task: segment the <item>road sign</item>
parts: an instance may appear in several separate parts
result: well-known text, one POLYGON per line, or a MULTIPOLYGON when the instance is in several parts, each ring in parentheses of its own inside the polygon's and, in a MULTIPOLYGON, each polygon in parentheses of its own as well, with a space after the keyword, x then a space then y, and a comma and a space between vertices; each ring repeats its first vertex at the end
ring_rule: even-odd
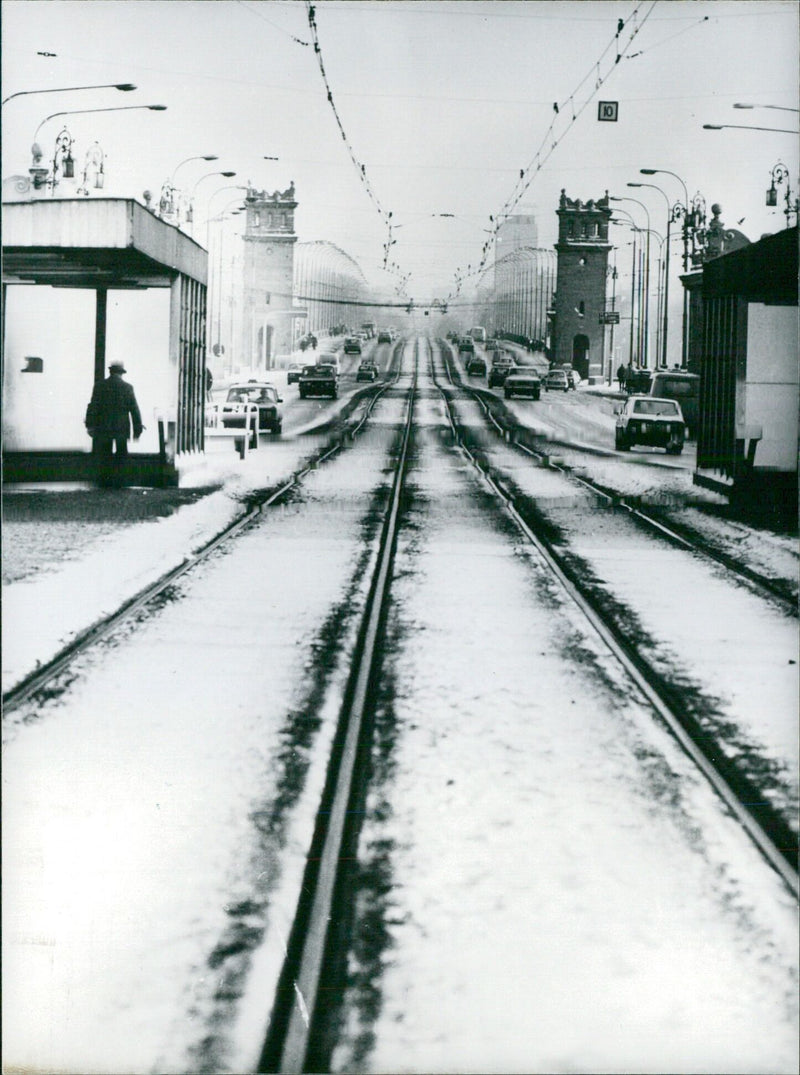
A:
POLYGON ((598 121, 616 122, 618 119, 618 101, 600 101, 598 104, 598 121))
POLYGON ((609 311, 600 315, 599 320, 599 324, 620 324, 620 313, 617 311, 609 311))

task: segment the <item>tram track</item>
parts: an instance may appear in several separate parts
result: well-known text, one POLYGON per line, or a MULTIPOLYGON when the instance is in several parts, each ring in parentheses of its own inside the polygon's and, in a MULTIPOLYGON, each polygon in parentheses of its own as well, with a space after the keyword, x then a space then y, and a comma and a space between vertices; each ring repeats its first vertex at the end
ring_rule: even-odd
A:
MULTIPOLYGON (((656 534, 673 545, 701 556, 719 565, 742 580, 754 590, 779 602, 784 611, 796 618, 798 614, 797 600, 793 594, 787 591, 787 586, 761 573, 720 549, 713 548, 706 542, 701 542, 686 529, 670 524, 607 486, 587 477, 575 473, 574 469, 556 460, 546 452, 527 443, 521 438, 522 428, 510 426, 509 422, 496 414, 497 408, 490 405, 491 401, 500 402, 489 392, 454 379, 452 355, 448 347, 443 346, 444 365, 452 386, 461 388, 477 402, 494 431, 517 450, 553 470, 560 472, 571 481, 605 500, 609 506, 627 513, 645 530, 656 534)), ((535 436, 531 435, 530 440, 535 441, 535 436)))
MULTIPOLYGON (((590 587, 586 586, 570 557, 551 540, 540 520, 534 518, 504 481, 480 460, 465 440, 451 396, 437 380, 434 354, 431 350, 431 374, 441 394, 454 439, 492 491, 498 497, 524 537, 535 547, 559 582, 645 697, 653 709, 745 830, 763 857, 780 876, 796 898, 800 893, 797 866, 797 839, 786 820, 764 799, 760 790, 718 746, 703 728, 667 677, 643 657, 635 644, 606 612, 590 587)), ((474 397, 478 394, 467 386, 461 386, 474 397)), ((600 492, 588 482, 593 492, 600 492)))
POLYGON ((38 697, 47 698, 52 687, 76 660, 148 607, 155 604, 180 579, 203 563, 221 547, 257 520, 265 511, 282 503, 288 494, 300 484, 307 475, 340 452, 342 448, 361 432, 371 415, 373 408, 385 392, 396 384, 400 376, 401 364, 397 359, 402 342, 393 348, 391 364, 393 379, 380 385, 361 390, 353 396, 356 407, 361 399, 367 398, 367 405, 356 423, 337 432, 332 443, 315 452, 302 467, 277 486, 249 495, 246 508, 190 556, 125 601, 117 608, 82 631, 48 660, 37 667, 2 695, 3 713, 9 714, 38 697))
POLYGON ((318 814, 297 909, 269 1023, 269 1028, 258 1066, 258 1071, 302 1072, 305 1068, 320 1003, 320 983, 326 961, 336 957, 336 939, 329 935, 333 905, 341 896, 341 867, 345 859, 343 848, 352 836, 354 804, 361 792, 358 782, 368 767, 364 764, 371 728, 371 702, 381 658, 380 642, 385 625, 413 423, 417 378, 418 357, 415 349, 414 370, 401 443, 379 544, 376 565, 361 623, 318 814))

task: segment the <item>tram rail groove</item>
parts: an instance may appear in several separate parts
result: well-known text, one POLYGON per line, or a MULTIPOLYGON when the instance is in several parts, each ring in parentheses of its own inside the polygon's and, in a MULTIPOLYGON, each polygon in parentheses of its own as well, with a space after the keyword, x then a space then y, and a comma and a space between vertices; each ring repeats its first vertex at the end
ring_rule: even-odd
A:
POLYGON ((43 691, 66 670, 82 654, 105 639, 122 624, 148 605, 185 574, 207 559, 217 548, 235 536, 254 521, 266 509, 276 504, 307 475, 342 449, 346 443, 361 432, 377 402, 388 389, 397 383, 399 371, 393 379, 377 387, 372 386, 357 393, 357 402, 368 396, 368 401, 364 413, 353 427, 340 433, 337 440, 314 455, 306 465, 277 487, 248 497, 251 505, 191 555, 124 602, 116 609, 81 632, 51 658, 25 676, 2 696, 3 713, 11 713, 43 691))
POLYGON ((341 852, 351 834, 353 823, 351 805, 361 792, 355 778, 367 767, 356 764, 367 750, 372 726, 371 700, 381 660, 380 641, 384 631, 413 423, 417 381, 417 357, 415 348, 415 365, 399 456, 395 468, 391 494, 380 537, 377 561, 357 638, 325 784, 319 808, 285 960, 278 983, 267 1035, 258 1065, 258 1072, 303 1072, 308 1059, 315 1025, 322 1016, 318 1007, 320 982, 326 961, 330 958, 332 909, 340 896, 340 879, 344 858, 341 852))
MULTIPOLYGON (((486 399, 487 391, 462 382, 456 384, 452 375, 452 355, 442 349, 445 360, 444 365, 452 386, 465 390, 478 403, 495 432, 514 448, 533 458, 608 501, 611 506, 626 511, 646 529, 653 531, 676 546, 704 557, 720 565, 746 582, 753 588, 777 600, 790 615, 797 619, 799 613, 797 599, 787 592, 786 587, 722 551, 697 540, 646 511, 641 506, 630 503, 626 497, 615 493, 592 479, 583 477, 542 451, 507 436, 509 432, 495 417, 486 399)), ((593 453, 592 449, 572 448, 613 458, 613 453, 605 451, 593 453)), ((489 394, 489 399, 496 400, 494 396, 489 394)))
POLYGON ((702 773, 729 810, 742 826, 766 862, 776 871, 796 899, 800 894, 797 857, 797 838, 788 825, 769 804, 763 802, 758 788, 710 742, 707 734, 681 704, 679 699, 656 669, 644 660, 615 624, 610 622, 567 560, 546 537, 536 533, 516 503, 516 499, 481 463, 464 443, 451 399, 437 380, 433 352, 431 350, 431 369, 434 382, 440 390, 455 441, 498 498, 525 537, 537 550, 561 585, 670 731, 685 753, 702 773))

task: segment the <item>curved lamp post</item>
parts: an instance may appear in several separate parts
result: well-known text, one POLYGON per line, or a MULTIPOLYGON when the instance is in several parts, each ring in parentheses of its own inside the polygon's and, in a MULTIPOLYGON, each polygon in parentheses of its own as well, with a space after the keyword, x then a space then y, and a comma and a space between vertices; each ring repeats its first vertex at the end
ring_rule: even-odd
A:
POLYGON ((104 112, 115 112, 127 110, 142 110, 163 111, 167 110, 167 105, 151 104, 150 105, 120 106, 91 109, 69 110, 57 112, 49 115, 42 120, 37 127, 33 138, 34 146, 42 126, 51 119, 56 117, 69 115, 88 114, 104 112))
POLYGON ((609 201, 629 201, 638 205, 644 210, 647 221, 645 247, 646 247, 644 273, 644 318, 643 351, 644 366, 648 367, 649 351, 649 299, 650 277, 650 241, 651 225, 649 212, 644 203, 637 199, 609 196, 609 201))
POLYGON ((188 199, 188 206, 186 216, 186 221, 191 224, 193 221, 193 208, 194 200, 197 189, 202 182, 207 179, 212 177, 219 176, 230 178, 236 176, 236 171, 219 171, 208 173, 198 179, 192 189, 188 199))
POLYGON ((663 313, 661 344, 661 363, 665 368, 667 364, 668 309, 669 285, 670 233, 673 213, 668 197, 661 187, 651 183, 640 183, 628 182, 627 186, 635 188, 645 188, 656 189, 664 197, 667 208, 666 241, 666 247, 664 257, 663 313))
POLYGON ((137 89, 136 85, 129 83, 121 83, 117 84, 105 84, 85 86, 62 87, 32 90, 26 91, 19 91, 10 95, 2 100, 2 105, 19 96, 59 92, 69 92, 107 88, 113 88, 123 92, 129 92, 137 89))

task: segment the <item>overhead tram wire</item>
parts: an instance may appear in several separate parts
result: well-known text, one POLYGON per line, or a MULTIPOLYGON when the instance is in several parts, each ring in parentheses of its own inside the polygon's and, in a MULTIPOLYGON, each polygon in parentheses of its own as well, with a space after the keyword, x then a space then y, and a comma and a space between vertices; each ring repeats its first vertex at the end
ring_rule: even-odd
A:
POLYGON ((392 212, 384 209, 367 175, 366 166, 359 161, 347 135, 335 101, 324 63, 316 21, 316 9, 310 0, 306 0, 307 15, 314 50, 327 95, 328 100, 341 136, 360 181, 387 229, 387 239, 383 246, 384 252, 383 270, 393 275, 400 276, 399 267, 389 263, 389 254, 396 241, 392 236, 392 212))
MULTIPOLYGON (((519 177, 510 195, 499 212, 489 217, 493 225, 495 238, 502 224, 520 203, 536 176, 583 112, 615 70, 621 59, 628 58, 627 51, 653 13, 659 0, 652 0, 648 10, 638 22, 637 17, 643 4, 638 2, 628 19, 619 19, 615 33, 600 55, 574 89, 561 103, 553 102, 554 115, 535 155, 526 168, 520 170, 519 177), (595 86, 583 102, 576 107, 576 101, 581 89, 591 76, 595 75, 595 86), (614 47, 616 56, 606 73, 601 73, 601 64, 614 47), (553 134, 560 116, 570 116, 563 131, 554 138, 553 134), (620 36, 627 30, 627 40, 620 46, 620 36)), ((469 277, 481 274, 486 268, 491 241, 483 245, 481 260, 475 270, 470 265, 466 274, 457 269, 456 289, 449 297, 459 294, 463 281, 469 277)))

